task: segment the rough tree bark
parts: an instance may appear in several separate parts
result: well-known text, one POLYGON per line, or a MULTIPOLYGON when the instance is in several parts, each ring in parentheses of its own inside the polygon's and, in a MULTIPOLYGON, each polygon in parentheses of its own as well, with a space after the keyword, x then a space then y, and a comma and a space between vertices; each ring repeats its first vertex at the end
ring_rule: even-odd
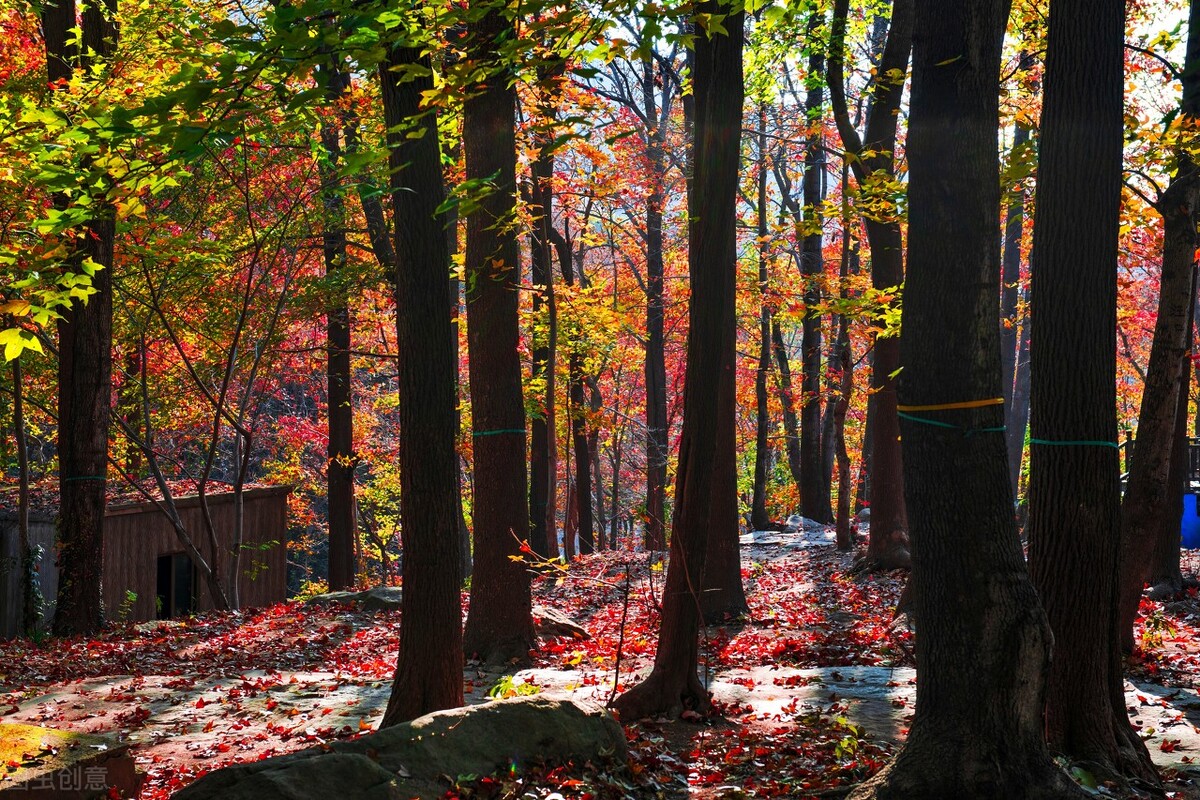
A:
POLYGON ((903 310, 901 398, 912 410, 903 425, 905 484, 911 532, 918 674, 915 712, 909 735, 897 756, 877 776, 851 794, 851 798, 1041 798, 1086 796, 1052 761, 1042 736, 1042 688, 1053 639, 1026 570, 1012 515, 1000 405, 994 402, 969 408, 953 407, 999 397, 1000 369, 997 326, 1000 267, 999 182, 997 152, 999 63, 1009 3, 1003 0, 956 4, 917 0, 910 124, 907 151, 910 166, 908 271, 903 310))
MULTIPOLYGON (((742 102, 742 47, 744 14, 736 11, 723 18, 724 34, 699 29, 694 41, 696 117, 690 215, 699 222, 690 226, 689 255, 692 294, 685 380, 684 418, 677 475, 676 503, 660 635, 653 669, 649 676, 615 701, 622 718, 630 721, 658 712, 677 714, 687 707, 705 708, 709 697, 696 672, 700 611, 697 587, 704 570, 717 444, 713 432, 719 429, 719 389, 728 333, 733 330, 736 245, 735 227, 742 102)), ((717 0, 709 0, 697 6, 696 14, 724 13, 728 9, 717 0)))
MULTIPOLYGON (((1186 403, 1187 367, 1194 298, 1197 205, 1200 198, 1200 172, 1186 148, 1180 147, 1176 151, 1177 169, 1155 206, 1164 221, 1159 305, 1144 386, 1135 444, 1130 460, 1128 481, 1121 505, 1121 565, 1119 626, 1122 646, 1131 651, 1138 605, 1162 525, 1175 523, 1180 507, 1168 501, 1174 494, 1168 484, 1181 395, 1186 403)), ((1185 126, 1195 124, 1200 112, 1200 0, 1190 3, 1186 66, 1182 73, 1183 91, 1180 119, 1185 126)))
MULTIPOLYGON (((834 116, 844 148, 850 156, 857 183, 864 189, 879 180, 889 181, 895 178, 896 135, 904 81, 888 77, 907 73, 914 26, 913 0, 893 0, 891 20, 878 71, 881 77, 868 106, 865 134, 861 137, 849 118, 844 86, 844 42, 849 0, 835 0, 827 73, 834 116)), ((910 566, 899 424, 893 375, 900 366, 900 340, 895 337, 878 337, 875 341, 871 372, 871 401, 868 405, 871 459, 870 487, 871 521, 867 555, 870 563, 877 568, 887 569, 910 566)), ((882 290, 900 285, 904 279, 904 258, 901 222, 895 213, 863 213, 871 259, 872 287, 882 290)))
POLYGON ((467 219, 466 245, 468 350, 474 450, 474 515, 475 557, 470 606, 464 634, 464 651, 493 663, 526 662, 535 640, 531 614, 530 580, 523 563, 508 558, 519 554, 520 539, 529 531, 524 403, 522 394, 518 320, 519 246, 511 223, 515 208, 516 172, 515 129, 515 90, 510 83, 511 68, 503 62, 504 43, 516 34, 496 3, 478 2, 482 16, 469 25, 468 56, 482 73, 478 86, 471 87, 464 103, 463 139, 467 180, 487 183, 487 190, 467 219))
POLYGON ((1087 760, 1098 774, 1131 776, 1158 783, 1146 749, 1130 725, 1125 709, 1117 624, 1120 541, 1120 496, 1115 394, 1116 294, 1123 127, 1123 57, 1125 6, 1123 0, 1058 0, 1050 9, 1031 265, 1031 441, 1028 530, 1030 570, 1054 632, 1055 656, 1048 679, 1045 730, 1050 748, 1072 759, 1087 760))
POLYGON ((421 95, 434 89, 430 61, 418 48, 396 47, 381 68, 382 96, 388 130, 390 181, 394 234, 398 348, 404 356, 398 362, 400 430, 401 533, 404 553, 400 648, 392 692, 382 725, 393 725, 439 709, 462 705, 463 650, 459 571, 460 563, 457 433, 456 365, 452 343, 450 259, 444 216, 436 211, 445 198, 435 109, 422 107, 421 95))
MULTIPOLYGON (((104 620, 102 592, 103 537, 111 383, 112 314, 112 276, 116 218, 108 203, 98 202, 76 245, 74 260, 89 259, 101 267, 92 278, 93 295, 84 303, 73 304, 59 321, 58 410, 57 444, 59 461, 58 592, 53 629, 56 635, 90 634, 100 629, 104 620)), ((48 80, 52 84, 70 79, 77 66, 85 70, 114 53, 117 37, 115 0, 84 0, 78 22, 74 0, 65 0, 42 7, 48 80), (80 50, 71 31, 81 29, 80 50)))

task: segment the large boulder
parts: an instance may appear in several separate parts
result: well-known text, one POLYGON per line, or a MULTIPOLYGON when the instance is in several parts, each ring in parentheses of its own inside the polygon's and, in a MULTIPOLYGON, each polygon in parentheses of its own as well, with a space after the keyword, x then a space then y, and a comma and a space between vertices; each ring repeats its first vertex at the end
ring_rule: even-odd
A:
POLYGON ((340 742, 248 764, 235 765, 208 774, 175 795, 178 800, 324 800, 333 797, 349 800, 432 800, 443 797, 449 786, 446 779, 464 775, 486 775, 503 768, 521 768, 529 762, 560 763, 612 758, 623 761, 627 754, 622 727, 602 707, 590 702, 532 696, 437 712, 354 740, 340 742))

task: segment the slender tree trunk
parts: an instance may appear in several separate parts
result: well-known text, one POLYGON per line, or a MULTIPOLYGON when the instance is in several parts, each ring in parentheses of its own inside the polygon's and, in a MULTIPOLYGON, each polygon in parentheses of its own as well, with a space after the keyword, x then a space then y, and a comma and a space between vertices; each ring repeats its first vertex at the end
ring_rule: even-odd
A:
POLYGON ((903 424, 905 487, 911 525, 917 672, 916 706, 909 734, 898 755, 851 798, 1039 798, 1087 796, 1053 762, 1042 738, 1042 688, 1053 639, 1026 570, 1012 515, 1000 405, 964 409, 928 407, 999 397, 1001 383, 997 327, 1000 268, 999 175, 997 155, 998 87, 1001 47, 1009 6, 1004 0, 957 4, 918 0, 909 135, 909 264, 903 308, 901 392, 905 405, 924 406, 903 424))
POLYGON ((765 530, 771 525, 766 506, 767 482, 771 455, 769 442, 770 420, 768 401, 767 384, 771 363, 771 317, 767 262, 768 254, 766 105, 760 104, 758 112, 757 140, 758 158, 756 179, 757 189, 757 232, 758 280, 760 296, 759 341, 759 356, 755 385, 756 407, 756 437, 751 526, 754 530, 765 530))
POLYGON ((523 564, 508 557, 519 556, 520 539, 529 529, 527 498, 525 415, 522 393, 518 327, 519 246, 512 229, 516 189, 515 90, 510 83, 510 68, 502 63, 504 43, 515 35, 511 24, 493 4, 481 4, 487 11, 469 27, 471 54, 484 72, 478 87, 465 99, 463 139, 466 156, 466 179, 490 183, 490 189, 467 219, 466 267, 468 276, 467 309, 475 468, 475 561, 469 613, 464 634, 464 649, 490 663, 525 662, 535 641, 531 613, 530 580, 523 564))
MULTIPOLYGON (((646 469, 647 473, 645 539, 645 549, 655 552, 666 551, 665 496, 669 447, 664 339, 664 255, 663 218, 666 159, 664 148, 665 132, 656 125, 647 132, 647 159, 650 171, 650 190, 646 198, 647 296, 646 348, 644 374, 646 390, 646 469)), ((659 120, 653 62, 647 57, 642 64, 643 81, 642 90, 646 119, 653 122, 659 120)))
POLYGON ((1115 394, 1116 319, 1118 235, 1122 171, 1124 0, 1056 0, 1049 21, 1031 270, 1031 445, 1029 497, 1029 565, 1053 630, 1055 655, 1048 680, 1045 731, 1050 748, 1073 759, 1090 761, 1099 773, 1118 773, 1158 783, 1146 749, 1130 725, 1125 708, 1118 638, 1118 585, 1120 546, 1120 496, 1115 394))
MULTIPOLYGON (((734 11, 723 18, 724 33, 698 31, 694 40, 695 152, 690 214, 697 221, 690 226, 689 253, 692 293, 688 339, 683 428, 677 474, 676 506, 659 641, 652 674, 615 701, 623 719, 634 720, 657 712, 679 713, 686 707, 705 707, 709 697, 696 672, 700 607, 696 589, 703 574, 713 494, 719 486, 713 465, 719 448, 713 431, 720 432, 720 386, 729 332, 733 332, 736 246, 735 223, 742 103, 742 68, 743 12, 734 11)), ((697 14, 725 13, 729 10, 715 0, 698 5, 697 14)))
MULTIPOLYGON (((804 207, 804 232, 800 268, 804 279, 805 314, 802 325, 803 378, 801 408, 800 475, 801 515, 825 524, 833 521, 828 484, 824 476, 822 446, 821 358, 822 354, 821 318, 816 310, 821 300, 821 279, 824 273, 823 253, 822 179, 825 164, 821 121, 824 103, 823 85, 820 81, 825 70, 824 55, 819 47, 812 47, 808 62, 808 88, 805 105, 808 133, 806 137, 802 187, 804 207)), ((813 11, 809 25, 810 36, 824 23, 824 12, 813 11)))
POLYGON ((388 726, 462 703, 463 642, 460 591, 459 487, 460 473, 456 446, 458 426, 451 287, 446 277, 451 263, 444 216, 437 211, 445 198, 436 111, 422 106, 421 95, 434 89, 430 58, 415 48, 395 48, 379 70, 387 125, 396 271, 397 330, 400 428, 401 534, 404 553, 400 648, 392 692, 382 725, 388 726))
MULTIPOLYGON (((320 166, 325 229, 322 238, 325 273, 333 295, 327 309, 326 344, 327 410, 328 449, 327 454, 327 484, 329 543, 329 589, 336 591, 352 589, 356 580, 354 482, 353 417, 350 350, 351 346, 351 323, 343 269, 347 255, 345 204, 338 177, 342 161, 341 131, 346 125, 330 121, 321 126, 320 137, 325 157, 320 166)), ((331 56, 323 72, 327 102, 334 107, 349 86, 349 75, 343 70, 339 59, 331 56)))
MULTIPOLYGON (((1169 502, 1175 493, 1168 481, 1177 429, 1178 405, 1187 402, 1187 358, 1190 346, 1195 289, 1196 220, 1200 202, 1200 174, 1187 149, 1177 151, 1177 169, 1156 207, 1164 220, 1164 232, 1159 305, 1144 388, 1137 432, 1125 494, 1121 506, 1121 565, 1119 627, 1122 647, 1132 650, 1133 629, 1143 585, 1149 573, 1156 543, 1165 524, 1174 525, 1179 508, 1169 502)), ((1190 3, 1186 67, 1182 74, 1184 92, 1181 110, 1185 124, 1195 124, 1200 112, 1200 0, 1190 3)))
POLYGON ((788 353, 782 334, 781 327, 777 318, 772 318, 771 323, 772 347, 778 371, 785 439, 785 450, 790 474, 798 488, 801 484, 801 455, 799 429, 792 386, 792 378, 788 353))
MULTIPOLYGON (((900 340, 895 337, 877 337, 874 344, 867 426, 869 431, 871 520, 867 559, 877 568, 888 569, 910 565, 899 425, 894 376, 900 367, 900 340)), ((828 76, 835 119, 845 150, 857 156, 851 161, 860 187, 872 173, 895 174, 894 155, 898 117, 904 81, 883 79, 869 103, 865 136, 860 138, 849 117, 844 91, 844 39, 849 0, 837 0, 834 6, 828 76)), ((863 214, 871 258, 873 288, 883 291, 902 285, 904 278, 904 258, 901 220, 894 214, 863 214)), ((878 72, 882 76, 906 74, 913 35, 913 0, 893 0, 891 20, 878 72)))
MULTIPOLYGON (((854 539, 850 521, 850 503, 851 485, 850 466, 845 437, 845 420, 853 394, 853 378, 854 366, 847 314, 836 314, 837 331, 834 351, 830 359, 830 370, 838 381, 838 394, 832 408, 833 430, 831 436, 836 457, 838 497, 836 518, 836 545, 840 551, 847 552, 853 549, 854 539)), ((839 293, 844 300, 848 295, 848 284, 852 262, 857 268, 857 245, 851 231, 851 217, 848 197, 843 195, 841 215, 842 235, 839 276, 839 293)), ((848 185, 850 169, 847 159, 843 159, 842 174, 842 186, 848 185)))

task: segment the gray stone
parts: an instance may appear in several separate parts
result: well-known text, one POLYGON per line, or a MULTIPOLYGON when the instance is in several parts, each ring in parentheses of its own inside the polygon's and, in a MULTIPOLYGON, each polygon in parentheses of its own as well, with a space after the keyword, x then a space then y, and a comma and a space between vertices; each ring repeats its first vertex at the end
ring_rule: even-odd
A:
POLYGON ((580 640, 586 640, 591 638, 588 631, 561 611, 540 605, 534 605, 532 609, 532 615, 537 634, 543 638, 570 638, 580 640))
POLYGON ((597 704, 567 699, 553 699, 535 696, 500 700, 482 705, 437 712, 363 737, 256 762, 231 766, 208 774, 175 795, 180 800, 323 800, 330 797, 376 799, 441 798, 448 787, 444 776, 485 775, 512 765, 519 769, 529 762, 561 762, 608 758, 624 761, 626 754, 625 736, 617 721, 597 704))
POLYGON ((370 612, 385 611, 397 611, 401 609, 402 601, 402 589, 398 587, 375 587, 363 591, 355 592, 343 591, 326 593, 309 598, 307 602, 314 605, 324 605, 357 603, 361 610, 370 612))

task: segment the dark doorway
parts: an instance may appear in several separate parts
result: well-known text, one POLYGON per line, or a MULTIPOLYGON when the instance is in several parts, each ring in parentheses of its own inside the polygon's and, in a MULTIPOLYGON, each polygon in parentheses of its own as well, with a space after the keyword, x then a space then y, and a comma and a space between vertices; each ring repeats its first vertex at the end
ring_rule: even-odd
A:
POLYGON ((157 588, 156 617, 160 619, 176 618, 190 614, 195 610, 195 589, 194 570, 190 559, 186 553, 176 553, 157 557, 157 588))

